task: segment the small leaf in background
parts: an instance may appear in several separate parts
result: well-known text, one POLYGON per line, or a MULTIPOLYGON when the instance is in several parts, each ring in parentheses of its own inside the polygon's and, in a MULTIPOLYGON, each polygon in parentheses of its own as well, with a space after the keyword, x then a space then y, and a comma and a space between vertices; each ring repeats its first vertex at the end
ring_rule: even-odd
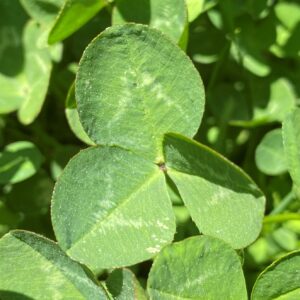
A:
POLYGON ((116 0, 116 5, 113 11, 112 18, 112 25, 122 25, 126 23, 131 22, 149 25, 151 27, 158 29, 171 38, 174 42, 178 43, 184 31, 187 20, 187 13, 184 0, 163 0, 165 1, 157 0, 116 0))
POLYGON ((65 2, 61 9, 55 22, 50 32, 48 40, 49 44, 52 44, 60 41, 66 38, 79 29, 91 19, 107 4, 107 0, 65 0, 65 2))
POLYGON ((64 4, 65 0, 20 0, 20 2, 23 6, 26 11, 31 17, 33 19, 39 23, 41 24, 45 24, 49 26, 50 24, 54 22, 59 11, 63 4, 64 4))
POLYGON ((272 176, 278 175, 287 171, 287 165, 283 147, 282 132, 281 127, 268 132, 263 138, 256 149, 255 156, 255 161, 257 166, 260 171, 268 175, 274 175, 272 176))
POLYGON ((115 300, 127 300, 131 299, 140 300, 146 300, 148 299, 144 290, 135 276, 133 272, 128 269, 117 269, 111 272, 106 282, 106 286, 109 291, 115 300))
POLYGON ((24 231, 12 231, 0 239, 0 257, 5 259, 0 259, 0 296, 2 300, 21 299, 95 299, 108 299, 104 291, 77 262, 73 261, 59 248, 57 244, 38 235, 24 231))
MULTIPOLYGON (((285 78, 280 78, 260 79, 256 77, 250 77, 251 103, 252 101, 251 114, 248 120, 243 121, 236 118, 229 123, 232 125, 254 127, 258 125, 262 125, 274 122, 282 122, 287 114, 296 106, 296 97, 294 89, 289 80, 285 78)), ((247 109, 245 101, 242 109, 247 109)), ((248 100, 244 94, 244 101, 248 100)), ((238 110, 237 102, 235 108, 238 110)))
POLYGON ((252 291, 251 299, 254 300, 288 299, 291 300, 300 298, 300 251, 296 251, 290 253, 274 262, 261 273, 257 279, 252 291))
POLYGON ((24 180, 34 175, 39 169, 43 161, 43 157, 40 152, 35 145, 30 142, 26 141, 20 141, 7 145, 4 149, 0 154, 0 183, 3 184, 12 183, 16 183, 24 180))
POLYGON ((25 29, 24 38, 25 56, 24 77, 23 82, 20 87, 20 91, 22 92, 24 98, 18 112, 18 118, 23 124, 27 125, 33 122, 40 112, 45 99, 48 88, 52 66, 49 50, 46 48, 39 48, 37 44, 41 32, 39 26, 34 22, 29 22, 25 29))
POLYGON ((6 196, 7 201, 7 205, 12 211, 28 215, 41 214, 45 214, 49 211, 51 197, 54 184, 52 180, 47 176, 46 172, 41 170, 40 172, 28 179, 19 183, 13 185, 10 192, 6 196))
POLYGON ((118 145, 142 154, 157 162, 162 160, 161 141, 164 133, 171 131, 179 132, 191 137, 196 133, 201 121, 204 104, 204 91, 201 78, 189 59, 181 50, 158 31, 144 25, 128 24, 110 28, 94 39, 85 51, 80 63, 75 86, 76 98, 79 116, 84 129, 90 138, 97 144, 112 145, 118 145))
POLYGON ((22 31, 27 19, 26 15, 19 3, 19 1, 1 0, 0 3, 0 64, 0 113, 3 114, 9 113, 18 109, 22 101, 22 96, 19 92, 19 81, 15 80, 15 78, 22 70, 24 61, 24 57, 22 41, 22 31))
POLYGON ((188 18, 189 22, 193 22, 200 14, 205 12, 216 5, 218 2, 218 0, 186 0, 186 3, 188 11, 188 18))
POLYGON ((225 241, 235 248, 241 248, 245 247, 254 241, 258 236, 261 230, 265 204, 265 197, 255 184, 243 171, 220 155, 207 147, 177 134, 166 134, 164 142, 164 150, 167 172, 177 187, 181 196, 200 232, 216 237, 225 241))
POLYGON ((77 106, 75 98, 75 87, 73 83, 69 90, 66 101, 66 107, 65 111, 67 120, 70 127, 70 128, 77 138, 83 142, 89 145, 95 145, 94 143, 88 136, 81 125, 77 109, 77 106))
POLYGON ((164 248, 155 259, 150 272, 147 284, 147 289, 151 299, 169 300, 170 299, 204 299, 232 299, 247 300, 247 292, 240 259, 236 252, 225 243, 217 239, 207 236, 197 236, 173 244, 164 248))
POLYGON ((287 115, 287 116, 283 123, 283 141, 285 153, 286 158, 289 172, 294 183, 300 196, 300 146, 299 148, 300 140, 300 108, 297 108, 287 115))
POLYGON ((163 172, 154 164, 130 152, 117 147, 104 147, 92 147, 82 151, 70 161, 59 178, 55 187, 52 202, 52 222, 59 245, 73 258, 87 265, 93 270, 101 268, 107 268, 131 265, 149 259, 159 252, 162 247, 172 241, 175 231, 175 220, 163 172))

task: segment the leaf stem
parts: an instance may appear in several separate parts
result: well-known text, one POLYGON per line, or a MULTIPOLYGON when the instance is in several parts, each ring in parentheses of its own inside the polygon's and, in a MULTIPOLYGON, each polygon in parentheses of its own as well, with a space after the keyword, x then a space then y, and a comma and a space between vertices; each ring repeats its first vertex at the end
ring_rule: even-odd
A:
POLYGON ((273 223, 280 223, 291 220, 300 220, 300 214, 298 213, 285 213, 283 214, 269 215, 264 218, 263 222, 264 224, 273 223))
POLYGON ((279 214, 285 210, 292 202, 295 198, 295 195, 293 191, 290 191, 280 203, 277 207, 276 207, 270 212, 269 216, 279 214))

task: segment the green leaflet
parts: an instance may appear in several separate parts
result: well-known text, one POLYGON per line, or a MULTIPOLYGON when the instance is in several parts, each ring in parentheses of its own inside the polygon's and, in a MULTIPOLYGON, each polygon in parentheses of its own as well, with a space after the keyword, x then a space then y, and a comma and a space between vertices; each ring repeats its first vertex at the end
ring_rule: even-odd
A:
POLYGON ((24 56, 22 42, 22 32, 27 18, 23 10, 18 1, 2 0, 0 2, 0 87, 1 85, 0 94, 0 114, 5 114, 17 110, 22 101, 22 96, 19 90, 19 86, 20 80, 14 79, 22 70, 24 60, 24 56))
POLYGON ((51 25, 54 21, 60 9, 64 3, 66 1, 62 0, 20 0, 21 3, 26 11, 32 18, 38 22, 38 23, 47 25, 47 26, 51 25))
POLYGON ((75 84, 75 90, 79 116, 82 124, 89 137, 98 144, 113 145, 118 145, 132 150, 159 162, 162 160, 161 141, 164 133, 171 131, 179 132, 191 137, 197 132, 203 112, 204 104, 204 91, 200 76, 188 58, 181 50, 158 31, 143 25, 127 24, 127 25, 111 27, 98 36, 86 49, 81 60, 75 84))
POLYGON ((92 147, 81 152, 70 161, 59 178, 55 187, 52 203, 52 222, 59 245, 73 258, 87 265, 93 270, 101 268, 107 268, 131 265, 150 258, 160 251, 161 247, 172 241, 175 230, 175 222, 170 200, 168 194, 163 172, 154 164, 130 152, 117 147, 92 147))
POLYGON ((183 33, 187 19, 187 12, 184 0, 163 0, 165 1, 157 0, 116 0, 116 5, 113 11, 112 20, 113 25, 121 25, 130 22, 145 24, 149 25, 149 26, 160 30, 170 37, 174 42, 178 43, 183 33))
POLYGON ((262 193, 251 179, 240 169, 217 153, 205 146, 177 134, 166 134, 164 141, 164 152, 168 174, 176 185, 182 198, 190 213, 192 218, 201 232, 221 239, 227 242, 234 248, 241 248, 245 247, 254 241, 258 236, 261 230, 264 213, 265 199, 262 193))
POLYGON ((78 139, 89 145, 94 145, 94 143, 88 136, 84 130, 80 122, 79 118, 75 96, 75 87, 73 83, 69 90, 66 101, 66 107, 65 112, 68 123, 72 131, 78 139))
POLYGON ((116 269, 111 273, 106 281, 106 285, 109 291, 115 300, 127 300, 131 299, 136 300, 148 300, 145 292, 136 278, 134 274, 128 269, 116 269))
POLYGON ((300 150, 299 146, 300 138, 300 108, 297 108, 287 115, 287 116, 283 123, 283 139, 284 149, 288 167, 288 169, 294 184, 298 191, 300 196, 300 150))
POLYGON ((262 272, 257 279, 252 291, 251 300, 269 300, 273 299, 292 300, 296 300, 300 298, 300 275, 299 271, 300 267, 300 251, 296 251, 290 253, 279 259, 273 263, 262 272))
POLYGON ((78 263, 71 260, 54 242, 35 234, 24 231, 12 231, 3 237, 0 241, 0 296, 2 300, 25 299, 88 299, 108 299, 103 289, 97 285, 87 272, 78 263))
POLYGON ((147 285, 147 289, 151 299, 169 300, 174 299, 182 300, 191 299, 207 300, 224 299, 232 299, 247 300, 247 292, 240 259, 236 252, 225 243, 217 239, 206 236, 199 236, 187 239, 164 248, 155 259, 150 272, 147 285))
POLYGON ((40 167, 43 160, 43 158, 40 152, 35 145, 30 142, 24 141, 20 141, 7 145, 4 149, 0 154, 0 183, 3 184, 12 183, 16 183, 24 180, 30 177, 36 173, 40 167))
POLYGON ((79 29, 91 19, 107 4, 107 0, 66 0, 63 6, 60 11, 58 16, 50 32, 48 40, 49 44, 53 44, 66 38, 79 29))
POLYGON ((41 109, 45 99, 48 88, 52 66, 49 50, 46 48, 40 48, 38 44, 38 38, 40 37, 41 31, 36 22, 29 22, 26 27, 24 36, 25 58, 24 75, 23 82, 20 87, 20 89, 23 95, 23 101, 18 112, 18 117, 21 122, 26 125, 32 123, 38 115, 41 109))
POLYGON ((268 132, 263 138, 260 143, 256 149, 255 156, 256 165, 260 171, 268 175, 278 175, 287 171, 287 165, 283 147, 282 132, 281 127, 268 132))
POLYGON ((1 88, 0 93, 0 114, 5 114, 10 113, 18 109, 20 106, 22 102, 23 98, 21 94, 18 90, 19 88, 19 83, 18 81, 5 76, 3 76, 0 72, 0 84, 1 88))

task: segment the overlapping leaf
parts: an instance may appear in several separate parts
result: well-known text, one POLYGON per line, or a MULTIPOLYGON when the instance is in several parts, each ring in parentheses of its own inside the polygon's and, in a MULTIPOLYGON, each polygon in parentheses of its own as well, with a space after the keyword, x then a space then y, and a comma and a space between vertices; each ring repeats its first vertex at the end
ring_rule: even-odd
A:
POLYGON ((81 125, 77 109, 77 106, 75 98, 75 90, 74 83, 70 88, 67 96, 65 113, 66 113, 67 120, 71 129, 78 139, 89 145, 94 145, 94 143, 88 136, 81 125))
POLYGON ((281 299, 294 300, 299 299, 300 295, 300 275, 299 271, 300 267, 300 251, 296 251, 290 253, 276 261, 264 270, 259 276, 253 288, 251 299, 254 300, 262 300, 281 299))
POLYGON ((247 292, 241 264, 238 256, 234 250, 225 243, 217 239, 205 235, 200 237, 193 237, 166 247, 161 252, 155 259, 150 272, 147 285, 147 289, 151 299, 159 299, 163 300, 176 299, 204 299, 238 299, 242 300, 247 299, 247 292))
POLYGON ((217 237, 227 242, 234 248, 242 248, 247 246, 257 238, 261 229, 264 212, 265 200, 263 194, 249 177, 240 169, 212 150, 204 146, 177 134, 167 134, 164 140, 164 152, 168 174, 176 185, 182 198, 190 213, 192 218, 202 233, 217 237))
POLYGON ((149 26, 160 30, 170 37, 174 41, 178 43, 184 31, 187 20, 187 12, 184 0, 166 0, 162 1, 158 0, 117 0, 115 8, 112 17, 113 25, 119 25, 131 22, 139 23, 149 25, 149 26))
POLYGON ((172 241, 175 230, 175 223, 170 200, 167 191, 164 175, 156 165, 130 152, 117 147, 93 147, 81 152, 71 160, 60 177, 55 188, 52 205, 52 221, 57 239, 61 247, 73 258, 88 265, 91 269, 108 268, 129 265, 151 258, 160 251, 161 247, 172 241))
POLYGON ((73 261, 53 242, 35 234, 23 231, 12 231, 3 237, 0 241, 0 296, 2 300, 22 299, 108 299, 102 287, 97 284, 90 274, 85 271, 79 264, 73 261))
POLYGON ((43 158, 40 152, 35 145, 30 142, 24 141, 20 141, 7 145, 4 149, 0 154, 0 183, 4 184, 9 183, 16 183, 24 180, 30 177, 36 173, 40 167, 43 160, 43 158))
POLYGON ((58 16, 49 34, 48 40, 50 44, 60 41, 66 38, 80 28, 96 15, 107 3, 107 0, 66 0, 60 11, 58 16))

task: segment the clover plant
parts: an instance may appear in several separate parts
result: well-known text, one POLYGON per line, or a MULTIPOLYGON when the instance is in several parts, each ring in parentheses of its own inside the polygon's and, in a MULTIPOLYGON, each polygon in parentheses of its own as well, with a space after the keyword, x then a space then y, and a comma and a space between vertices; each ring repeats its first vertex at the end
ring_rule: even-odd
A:
POLYGON ((231 299, 235 300, 300 299, 300 146, 299 69, 299 38, 300 6, 297 1, 133 0, 0 0, 0 299, 139 299, 231 299))

